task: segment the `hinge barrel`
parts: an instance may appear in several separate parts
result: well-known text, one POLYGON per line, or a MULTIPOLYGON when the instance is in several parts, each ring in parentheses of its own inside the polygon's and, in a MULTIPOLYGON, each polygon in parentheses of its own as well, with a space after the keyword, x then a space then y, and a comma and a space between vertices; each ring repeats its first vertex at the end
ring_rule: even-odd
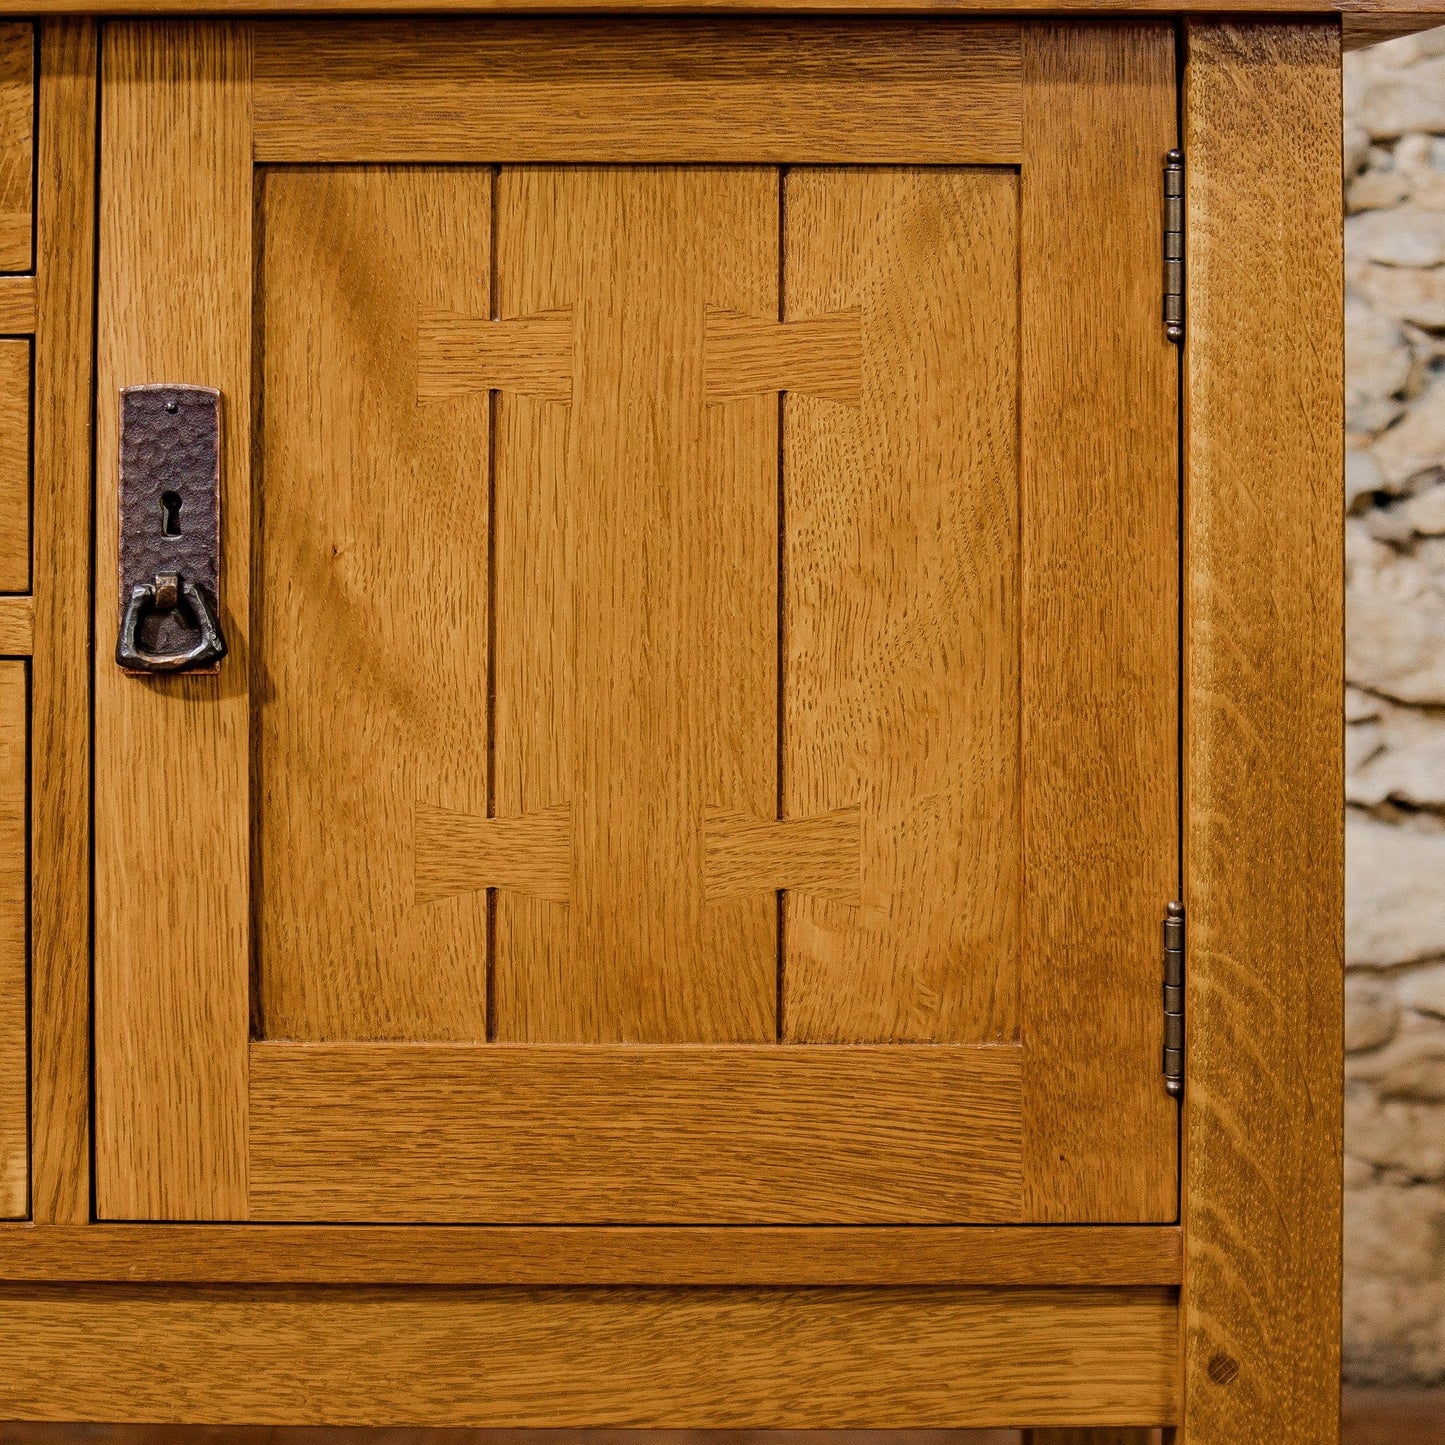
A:
POLYGON ((1164 169, 1163 285, 1163 317, 1166 337, 1171 343, 1180 344, 1184 336, 1185 267, 1184 248, 1184 159, 1182 151, 1174 148, 1166 154, 1164 169))
POLYGON ((1170 902, 1167 908, 1163 926, 1163 993, 1165 1032, 1163 1055, 1163 1070, 1167 1094, 1176 1099, 1182 1097, 1184 1084, 1184 1016, 1185 922, 1183 906, 1177 902, 1170 902))

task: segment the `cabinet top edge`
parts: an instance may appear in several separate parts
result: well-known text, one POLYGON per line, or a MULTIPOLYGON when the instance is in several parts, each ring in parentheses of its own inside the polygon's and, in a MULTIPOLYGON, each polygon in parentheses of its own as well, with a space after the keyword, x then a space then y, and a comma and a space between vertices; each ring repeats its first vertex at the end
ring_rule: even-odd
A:
POLYGON ((1221 16, 1277 17, 1306 23, 1338 18, 1347 26, 1395 34, 1445 23, 1445 0, 1408 0, 1402 5, 1389 0, 1201 0, 1185 9, 1174 0, 1057 0, 1042 6, 1035 0, 113 0, 0 0, 0 17, 41 19, 53 16, 86 16, 109 19, 179 16, 206 18, 326 17, 331 19, 418 16, 588 15, 626 17, 632 15, 692 17, 817 15, 1016 20, 1034 19, 1175 20, 1221 16))
POLYGON ((1445 0, 1229 0, 1199 0, 1185 8, 1173 0, 1056 0, 1044 6, 1036 0, 113 0, 43 0, 0 0, 0 16, 39 19, 48 17, 143 18, 150 16, 355 18, 410 15, 449 16, 514 15, 673 16, 790 15, 1008 19, 1056 18, 1114 20, 1136 18, 1171 20, 1272 16, 1304 23, 1335 19, 1342 22, 1345 49, 1353 49, 1445 24, 1445 0))

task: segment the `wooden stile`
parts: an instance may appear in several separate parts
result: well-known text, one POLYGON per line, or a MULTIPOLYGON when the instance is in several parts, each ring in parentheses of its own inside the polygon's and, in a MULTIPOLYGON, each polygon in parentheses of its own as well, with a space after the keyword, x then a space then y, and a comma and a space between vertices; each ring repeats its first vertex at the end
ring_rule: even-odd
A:
POLYGON ((1158 959, 1159 923, 1178 879, 1177 562, 1178 551, 1177 358, 1160 325, 1160 169, 1175 136, 1174 37, 1165 25, 1032 25, 1025 33, 1025 161, 1022 176, 1022 765, 1025 876, 1030 880, 1022 946, 1021 1009, 1032 1066, 1024 1074, 1025 1216, 1031 1220, 1176 1219, 1176 1111, 1158 1077, 1162 1024, 1158 968, 1121 969, 1119 958, 1158 959))
POLYGON ((1185 1140, 1186 1271, 1182 1348, 1189 1410, 1183 1445, 1227 1445, 1261 1438, 1322 1445, 1338 1440, 1343 914, 1342 244, 1339 224, 1340 110, 1338 25, 1190 24, 1185 89, 1192 282, 1186 379, 1185 840, 1189 941, 1185 1140), (1270 788, 1253 784, 1267 767, 1270 788))
MULTIPOLYGON (((250 900, 249 618, 252 230, 249 26, 178 24, 167 26, 114 24, 105 30, 102 165, 112 180, 101 195, 97 372, 97 459, 116 456, 118 389, 164 377, 216 385, 222 392, 222 594, 231 665, 222 674, 137 681, 118 672, 106 641, 95 649, 94 826, 96 916, 108 921, 95 935, 96 1174, 101 1217, 245 1218, 246 1048, 249 1024, 250 900), (173 290, 179 275, 200 291, 190 305, 177 306, 173 290), (208 800, 203 828, 193 810, 170 806, 178 796, 208 800), (137 788, 146 776, 169 779, 166 797, 137 788), (125 906, 126 900, 159 898, 168 907, 125 906), (185 1059, 185 1087, 172 1084, 177 1059, 185 1059), (205 205, 194 204, 197 185, 204 184, 205 205)), ((116 470, 102 461, 96 467, 96 575, 116 576, 116 470)), ((94 588, 96 638, 115 636, 114 599, 109 587, 94 588)))
POLYGON ((31 832, 31 1047, 30 1071, 32 1214, 37 1223, 76 1224, 91 1218, 90 975, 90 618, 77 599, 88 597, 91 560, 92 364, 98 44, 93 20, 48 20, 41 25, 38 112, 36 332, 34 366, 34 598, 24 608, 23 629, 0 608, 0 630, 30 651, 33 640, 31 832))

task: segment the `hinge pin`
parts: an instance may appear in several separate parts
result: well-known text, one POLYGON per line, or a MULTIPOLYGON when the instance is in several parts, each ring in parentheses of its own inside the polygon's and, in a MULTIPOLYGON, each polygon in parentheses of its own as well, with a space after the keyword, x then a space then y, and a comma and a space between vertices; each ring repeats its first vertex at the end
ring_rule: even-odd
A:
POLYGON ((1163 992, 1165 1031, 1163 1059, 1166 1092, 1176 1099, 1182 1097, 1184 1084, 1184 1012, 1185 920, 1183 906, 1178 902, 1169 902, 1163 924, 1163 959, 1164 971, 1163 992))
POLYGON ((1166 155, 1164 169, 1164 210, 1163 255, 1164 264, 1163 317, 1166 337, 1171 343, 1180 344, 1184 337, 1184 157, 1182 151, 1173 148, 1166 155))

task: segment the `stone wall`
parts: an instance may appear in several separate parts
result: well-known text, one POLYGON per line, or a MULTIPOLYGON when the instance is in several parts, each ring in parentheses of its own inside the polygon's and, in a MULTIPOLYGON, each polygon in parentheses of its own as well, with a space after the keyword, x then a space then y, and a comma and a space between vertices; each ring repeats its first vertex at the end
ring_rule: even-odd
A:
POLYGON ((1346 58, 1344 155, 1346 208, 1347 578, 1346 1300, 1345 1319, 1346 1378, 1359 1383, 1445 1382, 1445 29, 1352 53, 1346 58))

